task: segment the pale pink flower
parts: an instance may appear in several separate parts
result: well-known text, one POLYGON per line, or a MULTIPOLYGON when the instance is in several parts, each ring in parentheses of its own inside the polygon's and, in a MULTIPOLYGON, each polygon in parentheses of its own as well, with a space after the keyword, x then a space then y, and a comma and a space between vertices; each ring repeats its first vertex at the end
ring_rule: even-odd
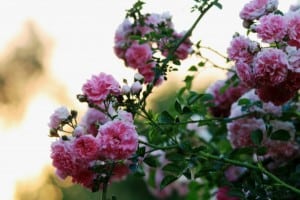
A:
POLYGON ((125 57, 126 65, 131 67, 135 69, 137 69, 146 65, 147 65, 147 63, 151 61, 152 55, 153 52, 152 52, 150 44, 146 43, 142 44, 138 44, 137 42, 134 42, 127 50, 125 54, 125 57))
POLYGON ((64 141, 60 139, 56 141, 51 144, 51 154, 50 156, 52 160, 52 164, 57 170, 57 174, 60 178, 64 179, 68 176, 72 175, 77 169, 77 167, 74 160, 74 155, 71 148, 71 144, 70 141, 64 141))
POLYGON ((98 127, 102 124, 106 123, 109 119, 107 115, 100 111, 94 108, 88 108, 88 109, 82 118, 80 122, 80 126, 84 127, 86 131, 87 134, 91 134, 95 136, 97 135, 98 131, 98 127))
POLYGON ((293 71, 294 72, 300 73, 300 49, 295 48, 297 47, 291 46, 287 46, 286 49, 287 54, 288 58, 289 66, 289 70, 293 71))
POLYGON ((285 15, 286 16, 287 24, 287 30, 288 36, 290 41, 289 42, 290 45, 300 47, 300 16, 299 12, 290 12, 285 15))
POLYGON ((227 50, 229 58, 234 61, 238 62, 251 63, 251 62, 253 58, 253 54, 251 52, 250 46, 251 48, 253 45, 251 40, 243 36, 235 36, 232 40, 230 44, 230 46, 227 50))
POLYGON ((102 156, 106 158, 107 159, 119 160, 120 159, 126 159, 130 157, 137 149, 138 145, 138 135, 135 129, 135 126, 132 124, 118 120, 114 120, 116 121, 110 121, 100 127, 99 132, 97 136, 98 139, 100 144, 100 149, 102 156))
MULTIPOLYGON (((192 44, 193 44, 189 38, 187 38, 181 43, 174 53, 175 57, 178 59, 183 60, 187 58, 188 56, 192 51, 192 44)), ((187 32, 177 33, 175 32, 171 38, 166 38, 161 40, 159 44, 159 48, 161 49, 162 53, 163 56, 167 57, 169 53, 169 47, 168 47, 170 42, 175 43, 177 43, 174 41, 179 41, 185 34, 187 32)))
POLYGON ((236 65, 235 64, 237 74, 240 80, 246 84, 246 85, 250 87, 254 87, 255 85, 253 72, 252 68, 249 64, 242 62, 237 62, 236 65))
POLYGON ((230 108, 232 104, 233 103, 242 95, 249 90, 248 86, 242 83, 236 86, 229 86, 224 92, 220 89, 224 86, 225 86, 227 80, 218 80, 212 84, 206 89, 206 93, 211 94, 213 97, 212 103, 213 101, 214 106, 210 107, 210 111, 214 117, 226 117, 228 116, 230 112, 230 108))
POLYGON ((74 129, 73 133, 74 137, 79 137, 86 134, 86 131, 84 127, 80 125, 79 125, 74 129))
POLYGON ((218 188, 216 195, 216 200, 239 200, 239 198, 235 197, 233 197, 229 196, 229 187, 225 186, 218 188))
POLYGON ((70 114, 70 113, 66 107, 62 106, 62 107, 57 108, 54 112, 50 117, 50 123, 49 121, 48 126, 52 129, 57 129, 63 120, 66 120, 70 114))
MULTIPOLYGON (((156 63, 155 62, 151 62, 143 66, 138 69, 139 73, 144 77, 144 83, 149 83, 153 81, 154 81, 155 75, 155 74, 154 70, 156 66, 156 63)), ((162 83, 163 81, 163 77, 161 77, 163 76, 159 77, 157 81, 155 83, 156 86, 162 83)))
POLYGON ((126 84, 122 86, 121 91, 122 94, 126 94, 125 95, 130 93, 130 87, 126 84))
POLYGON ((131 90, 132 94, 139 94, 140 93, 142 89, 142 85, 139 81, 135 81, 131 86, 131 90))
POLYGON ((113 76, 105 74, 103 72, 98 75, 93 75, 90 80, 88 80, 82 87, 83 94, 87 96, 88 100, 94 103, 101 103, 105 100, 109 94, 117 96, 120 95, 121 91, 119 83, 115 80, 113 76))
POLYGON ((121 23, 123 24, 120 24, 115 33, 114 42, 115 42, 114 49, 115 54, 120 58, 124 59, 126 50, 130 42, 129 37, 129 36, 132 31, 132 26, 131 22, 127 19, 126 19, 121 23))
POLYGON ((243 118, 235 120, 232 122, 227 124, 228 134, 228 138, 233 148, 250 147, 255 145, 251 139, 251 133, 254 131, 259 130, 263 132, 264 134, 265 130, 265 125, 263 120, 261 119, 257 119, 253 117, 252 118, 248 117, 247 118, 243 118))
POLYGON ((236 181, 240 178, 242 174, 244 174, 247 170, 246 168, 232 165, 230 166, 225 170, 224 174, 227 180, 231 182, 235 182, 236 181))
POLYGON ((288 61, 287 56, 283 51, 279 49, 267 48, 268 49, 264 49, 258 53, 254 59, 254 63, 253 68, 255 82, 256 86, 260 87, 267 86, 272 86, 277 85, 284 81, 286 79, 288 72, 289 65, 288 61))
POLYGON ((89 160, 89 161, 98 159, 99 155, 99 144, 95 137, 91 135, 84 135, 75 139, 72 145, 72 147, 73 151, 77 158, 77 159, 84 160, 89 160))
POLYGON ((133 124, 134 120, 133 119, 132 113, 122 110, 118 110, 116 118, 117 120, 121 120, 121 121, 133 124))
POLYGON ((286 36, 287 32, 287 25, 286 21, 284 17, 280 15, 270 14, 264 16, 259 19, 259 23, 256 27, 255 30, 257 33, 258 37, 262 39, 262 41, 267 42, 278 42, 280 41, 286 36))
POLYGON ((278 5, 278 0, 252 0, 244 6, 240 13, 240 15, 241 19, 245 20, 250 21, 257 19, 258 19, 262 16, 277 9, 278 5))
POLYGON ((295 158, 295 156, 299 156, 300 151, 300 147, 294 139, 295 137, 296 130, 294 124, 290 122, 286 121, 272 120, 270 123, 272 127, 272 132, 278 131, 279 130, 283 130, 288 132, 290 136, 290 139, 286 141, 274 140, 273 140, 269 138, 265 141, 264 141, 263 145, 267 147, 267 154, 263 157, 271 157, 274 161, 278 163, 290 160, 291 159, 295 158))

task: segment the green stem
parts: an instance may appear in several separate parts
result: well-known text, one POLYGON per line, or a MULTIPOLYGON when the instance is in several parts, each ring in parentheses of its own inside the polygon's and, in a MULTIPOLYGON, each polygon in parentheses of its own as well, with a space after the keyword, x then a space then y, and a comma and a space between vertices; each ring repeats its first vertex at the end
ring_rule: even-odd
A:
POLYGON ((300 194, 300 189, 299 189, 288 184, 283 181, 277 177, 273 174, 268 171, 263 167, 261 163, 258 163, 258 167, 260 170, 262 172, 268 176, 270 178, 281 185, 281 186, 291 190, 292 191, 298 194, 300 194))
POLYGON ((142 141, 139 140, 139 143, 142 144, 143 144, 152 148, 154 149, 151 150, 146 152, 148 153, 158 150, 164 150, 178 148, 178 145, 161 146, 160 146, 152 144, 142 141))
POLYGON ((104 182, 103 186, 102 199, 102 200, 106 200, 107 194, 108 178, 107 181, 104 182))
POLYGON ((235 120, 243 118, 249 116, 254 115, 258 112, 250 112, 252 113, 248 113, 234 117, 230 118, 217 118, 205 119, 195 120, 191 120, 179 122, 175 122, 161 123, 157 123, 157 125, 178 125, 183 124, 196 123, 200 123, 198 124, 199 126, 203 125, 207 125, 208 122, 218 121, 222 122, 229 123, 235 120))
POLYGON ((242 162, 235 160, 222 157, 203 152, 199 152, 199 154, 201 157, 215 160, 219 161, 224 162, 238 166, 245 167, 249 169, 251 169, 262 172, 263 173, 269 177, 271 179, 277 183, 281 186, 286 188, 298 194, 300 194, 300 189, 299 189, 288 184, 283 181, 273 174, 268 171, 263 167, 261 163, 258 163, 258 166, 247 163, 242 162))

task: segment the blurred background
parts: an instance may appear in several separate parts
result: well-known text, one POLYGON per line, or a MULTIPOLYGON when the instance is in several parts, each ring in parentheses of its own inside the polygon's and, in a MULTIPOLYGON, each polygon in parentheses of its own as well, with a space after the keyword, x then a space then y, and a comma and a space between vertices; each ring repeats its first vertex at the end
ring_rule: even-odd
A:
MULTIPOLYGON (((0 200, 39 200, 96 199, 95 195, 75 185, 71 184, 69 180, 63 181, 59 180, 55 177, 50 158, 50 145, 53 139, 48 137, 48 120, 54 109, 62 105, 81 111, 85 110, 85 105, 81 105, 76 99, 76 94, 81 93, 81 85, 94 74, 105 72, 111 74, 120 81, 124 78, 131 80, 135 72, 124 66, 123 62, 114 55, 113 48, 113 39, 115 30, 125 17, 125 10, 130 8, 135 1, 131 0, 122 1, 116 0, 105 1, 101 0, 76 1, 62 0, 9 0, 0 0, 0 149, 0 200)), ((220 0, 223 5, 223 10, 214 8, 205 16, 196 29, 192 37, 192 41, 202 40, 202 44, 213 48, 225 54, 232 36, 236 32, 245 33, 238 16, 241 9, 248 0, 220 0)), ((146 4, 144 12, 152 12, 159 13, 167 11, 172 15, 176 30, 180 31, 187 30, 196 17, 196 13, 189 13, 193 4, 193 0, 145 0, 146 4)), ((130 177, 125 182, 117 183, 113 185, 109 192, 118 196, 122 199, 155 199, 147 193, 146 185, 135 177, 130 177)), ((179 72, 173 73, 167 82, 155 90, 155 95, 150 99, 154 107, 167 101, 176 85, 182 83, 182 72, 193 63, 193 59, 182 62, 179 72)), ((218 69, 204 68, 197 78, 198 88, 204 88, 213 81, 225 75, 218 69)), ((278 2, 281 10, 285 11, 297 0, 283 0, 278 2)))

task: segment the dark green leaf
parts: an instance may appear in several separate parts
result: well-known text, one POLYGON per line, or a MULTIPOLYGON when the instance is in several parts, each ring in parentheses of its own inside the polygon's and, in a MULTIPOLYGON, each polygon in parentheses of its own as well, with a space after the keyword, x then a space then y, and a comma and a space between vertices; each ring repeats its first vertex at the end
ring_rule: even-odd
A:
POLYGON ((289 132, 285 130, 281 129, 279 130, 278 130, 272 133, 270 137, 272 140, 277 140, 286 141, 290 139, 290 137, 291 137, 289 132))
POLYGON ((166 158, 170 161, 181 161, 181 163, 184 159, 185 161, 185 159, 184 155, 183 155, 179 153, 175 152, 173 153, 168 153, 166 156, 166 158))
POLYGON ((260 145, 262 141, 263 137, 263 132, 259 129, 252 131, 251 134, 251 138, 252 142, 256 145, 260 145))
POLYGON ((182 110, 181 105, 177 99, 175 102, 175 105, 174 106, 176 111, 181 114, 183 113, 182 110))
POLYGON ((168 111, 164 111, 159 115, 158 120, 160 123, 170 123, 174 122, 174 118, 170 115, 168 111))
POLYGON ((165 188, 166 186, 170 184, 176 180, 177 180, 177 177, 172 175, 168 175, 164 177, 160 184, 160 188, 161 190, 165 188))
POLYGON ((154 156, 148 155, 150 156, 148 156, 143 160, 144 162, 145 163, 151 167, 158 167, 159 165, 159 163, 156 157, 154 156))
POLYGON ((188 90, 191 89, 193 78, 194 80, 194 76, 189 76, 189 75, 185 77, 184 81, 186 85, 186 87, 188 90))
POLYGON ((190 105, 196 102, 201 96, 201 95, 195 92, 191 91, 190 94, 187 99, 187 103, 190 105))
POLYGON ((257 149, 256 151, 257 155, 261 155, 261 156, 266 154, 268 150, 267 147, 263 146, 258 148, 257 149))
POLYGON ((220 9, 222 9, 222 4, 220 4, 220 3, 216 1, 214 4, 214 5, 220 9))
POLYGON ((170 172, 176 174, 176 175, 180 175, 183 171, 184 170, 184 166, 179 166, 178 164, 174 163, 170 163, 166 165, 161 169, 164 171, 170 172))
POLYGON ((187 70, 190 71, 197 71, 198 70, 196 66, 192 65, 194 66, 192 66, 187 70))
POLYGON ((200 62, 199 61, 198 66, 201 67, 205 66, 205 62, 200 62))

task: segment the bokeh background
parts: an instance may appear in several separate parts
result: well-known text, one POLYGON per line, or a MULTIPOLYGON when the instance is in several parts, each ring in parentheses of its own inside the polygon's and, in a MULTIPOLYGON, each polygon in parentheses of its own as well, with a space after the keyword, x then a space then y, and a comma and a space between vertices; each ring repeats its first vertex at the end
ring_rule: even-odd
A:
MULTIPOLYGON (((62 105, 81 111, 85 110, 85 105, 81 105, 76 99, 76 94, 81 93, 81 85, 93 74, 104 72, 111 74, 120 81, 124 78, 131 80, 135 72, 128 68, 113 54, 113 38, 115 30, 125 17, 125 10, 130 8, 135 1, 131 0, 122 1, 116 0, 42 0, 0 0, 0 166, 0 200, 41 200, 96 199, 97 196, 78 186, 71 184, 69 180, 61 181, 54 176, 54 170, 51 164, 49 148, 53 139, 48 137, 48 119, 53 110, 62 105)), ((201 39, 203 44, 225 53, 234 32, 245 33, 238 15, 240 10, 248 0, 220 0, 223 5, 223 10, 215 8, 210 11, 199 24, 192 36, 192 41, 197 41, 201 39)), ((187 30, 197 15, 190 12, 193 0, 146 0, 145 11, 159 13, 167 11, 172 15, 176 31, 187 30)), ((147 191, 145 184, 138 178, 131 176, 126 181, 114 184, 109 192, 118 196, 123 200, 148 199, 154 199, 147 191)), ((159 110, 158 106, 167 103, 175 89, 174 85, 180 85, 182 81, 182 73, 192 63, 193 59, 182 62, 179 72, 173 73, 167 82, 158 88, 150 99, 153 108, 159 110)), ((197 78, 197 88, 203 89, 213 81, 225 75, 222 71, 208 67, 203 69, 197 78)), ((285 12, 291 4, 295 4, 297 0, 279 0, 279 8, 285 12)))

